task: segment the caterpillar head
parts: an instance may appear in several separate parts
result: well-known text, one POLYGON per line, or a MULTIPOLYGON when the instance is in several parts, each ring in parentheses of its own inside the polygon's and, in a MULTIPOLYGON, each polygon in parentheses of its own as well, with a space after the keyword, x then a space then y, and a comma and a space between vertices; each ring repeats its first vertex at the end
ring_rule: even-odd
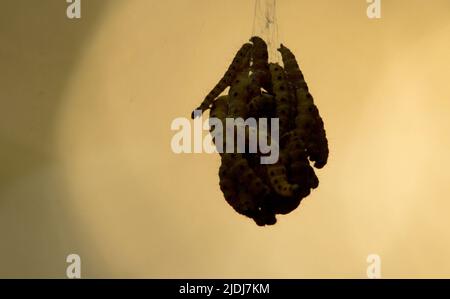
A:
POLYGON ((266 44, 264 40, 260 37, 258 36, 254 36, 250 38, 250 40, 253 44, 257 43, 266 44))

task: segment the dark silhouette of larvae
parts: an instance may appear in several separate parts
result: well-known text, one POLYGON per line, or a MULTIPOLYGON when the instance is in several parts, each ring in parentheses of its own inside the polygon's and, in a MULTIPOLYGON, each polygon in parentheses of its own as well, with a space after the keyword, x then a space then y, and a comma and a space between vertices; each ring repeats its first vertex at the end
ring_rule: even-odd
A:
POLYGON ((221 137, 222 141, 222 145, 220 148, 218 144, 217 145, 217 140, 213 139, 213 141, 216 145, 216 147, 218 147, 219 152, 222 156, 222 154, 219 149, 223 151, 226 147, 226 142, 225 144, 226 138, 225 129, 226 119, 228 115, 228 97, 226 94, 225 96, 221 96, 216 99, 213 103, 211 107, 210 114, 210 118, 216 118, 221 121, 222 127, 222 132, 218 132, 218 128, 211 126, 210 131, 215 130, 215 134, 217 137, 221 137))
POLYGON ((290 135, 291 140, 290 140, 285 151, 288 157, 288 161, 287 165, 288 171, 288 176, 291 181, 299 186, 298 191, 298 196, 305 197, 309 195, 311 189, 317 188, 319 182, 317 177, 314 172, 314 169, 310 165, 307 155, 304 143, 299 137, 295 135, 290 135))
POLYGON ((295 89, 299 89, 299 88, 303 89, 308 90, 308 87, 304 79, 304 77, 297 62, 294 54, 288 48, 281 44, 278 50, 281 54, 283 62, 284 68, 287 74, 287 78, 291 83, 295 89))
POLYGON ((270 74, 268 60, 268 52, 267 45, 264 40, 259 37, 255 36, 249 40, 253 43, 252 56, 252 64, 251 68, 253 73, 253 77, 258 85, 263 88, 268 92, 272 92, 271 76, 270 74))
MULTIPOLYGON (((253 219, 258 225, 273 224, 275 220, 275 214, 269 215, 264 207, 263 199, 271 192, 269 188, 255 172, 248 163, 248 162, 242 154, 232 153, 222 153, 222 163, 219 170, 219 184, 220 188, 223 193, 226 200, 237 212, 253 219)), ((218 98, 213 104, 210 113, 210 117, 215 117, 219 119, 225 124, 225 120, 229 115, 229 104, 230 106, 229 96, 223 96, 218 98)), ((240 102, 239 97, 236 97, 237 102, 240 102)), ((242 87, 236 89, 242 91, 242 87)))
POLYGON ((295 120, 296 126, 296 130, 292 133, 304 140, 309 159, 314 162, 314 166, 317 168, 321 168, 326 165, 329 153, 328 144, 324 127, 324 124, 317 108, 314 104, 312 96, 308 91, 301 89, 297 89, 296 95, 297 97, 297 116, 295 120))
MULTIPOLYGON (((219 176, 220 180, 219 184, 221 189, 228 204, 238 213, 253 219, 260 226, 267 224, 272 222, 265 220, 263 212, 263 205, 261 197, 256 197, 250 193, 250 191, 237 181, 236 177, 230 169, 234 166, 234 159, 230 158, 229 154, 222 155, 222 163, 219 170, 219 176)), ((272 215, 274 219, 276 217, 272 215)))
MULTIPOLYGON (((326 164, 328 156, 328 145, 323 123, 294 55, 288 48, 282 45, 279 50, 283 58, 284 68, 277 64, 268 63, 267 45, 260 37, 253 37, 249 40, 254 44, 244 44, 239 51, 222 79, 207 96, 198 109, 203 111, 211 108, 210 117, 214 117, 222 121, 224 131, 222 133, 223 149, 226 149, 226 118, 246 118, 278 117, 280 122, 280 160, 272 165, 260 164, 261 153, 249 154, 237 154, 237 144, 234 148, 234 153, 221 153, 221 165, 219 169, 219 184, 226 200, 236 212, 253 219, 258 226, 276 224, 276 214, 287 214, 296 208, 302 199, 310 194, 311 190, 318 187, 319 182, 309 161, 315 162, 314 167, 321 168, 326 164), (227 96, 219 96, 229 85, 230 89, 227 96)), ((246 142, 248 145, 248 131, 246 131, 246 142)))
MULTIPOLYGON (((252 44, 246 42, 240 49, 237 53, 231 64, 223 77, 209 93, 205 98, 199 107, 194 110, 200 110, 203 112, 208 109, 209 109, 212 103, 227 87, 231 85, 237 74, 242 70, 249 67, 251 58, 251 54, 252 44)), ((192 112, 191 117, 194 118, 194 112, 192 112)))
POLYGON ((272 95, 263 93, 263 94, 253 97, 250 101, 247 106, 248 114, 250 117, 259 118, 270 118, 275 117, 276 108, 276 104, 275 99, 272 95))
POLYGON ((248 164, 247 160, 240 154, 226 153, 222 155, 222 163, 219 172, 220 186, 225 198, 230 205, 239 213, 255 219, 261 213, 264 197, 268 195, 270 190, 256 174, 252 168, 248 164))
POLYGON ((222 163, 219 169, 219 185, 221 190, 224 195, 225 200, 234 208, 235 208, 237 211, 239 207, 238 202, 239 200, 238 195, 239 189, 238 191, 238 186, 235 181, 233 176, 232 175, 228 173, 228 167, 226 163, 222 163))
POLYGON ((287 171, 286 173, 285 160, 284 156, 281 152, 278 162, 274 164, 267 164, 266 167, 269 180, 271 186, 277 194, 285 197, 289 197, 294 196, 296 192, 299 188, 299 186, 295 184, 293 185, 288 182, 287 171))
POLYGON ((231 154, 231 156, 227 156, 230 154, 225 154, 223 160, 228 158, 226 157, 232 157, 230 167, 231 173, 235 176, 242 187, 246 187, 249 193, 256 197, 268 194, 270 190, 264 182, 256 174, 253 169, 249 166, 248 161, 244 158, 242 154, 231 154))
POLYGON ((291 133, 303 140, 310 160, 313 161, 316 168, 322 168, 327 162, 329 152, 327 140, 323 122, 318 110, 314 103, 313 98, 309 91, 303 75, 296 60, 295 56, 288 48, 281 44, 281 46, 278 50, 280 51, 285 68, 286 73, 291 85, 295 88, 295 93, 297 104, 296 110, 297 115, 295 119, 295 131, 291 133))
POLYGON ((228 103, 229 99, 228 95, 224 95, 217 98, 213 103, 210 111, 210 115, 211 119, 213 117, 219 119, 224 125, 226 119, 228 115, 228 103))
POLYGON ((229 103, 228 118, 237 118, 239 117, 245 119, 247 114, 247 104, 248 99, 252 97, 250 88, 249 87, 251 84, 251 79, 249 76, 249 70, 247 69, 238 74, 235 79, 232 83, 229 92, 229 103))
POLYGON ((293 115, 292 113, 293 109, 292 104, 292 96, 287 82, 285 76, 283 68, 279 64, 270 63, 269 66, 271 74, 272 79, 273 91, 275 96, 276 102, 276 114, 279 119, 279 124, 280 130, 279 135, 282 136, 290 130, 291 119, 293 115))

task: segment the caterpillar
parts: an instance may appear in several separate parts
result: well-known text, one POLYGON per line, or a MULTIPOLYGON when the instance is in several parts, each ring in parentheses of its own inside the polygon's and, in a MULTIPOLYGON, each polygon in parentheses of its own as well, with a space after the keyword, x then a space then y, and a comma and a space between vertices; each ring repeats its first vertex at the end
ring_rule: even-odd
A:
POLYGON ((222 123, 225 123, 225 120, 228 114, 228 105, 229 97, 228 95, 224 95, 217 98, 213 103, 211 107, 210 113, 210 117, 213 117, 218 119, 222 121, 222 123))
MULTIPOLYGON (((234 158, 228 159, 224 157, 220 168, 221 172, 221 189, 224 193, 227 201, 233 208, 237 212, 248 217, 253 219, 258 226, 271 225, 276 223, 275 211, 274 210, 270 203, 272 196, 269 189, 261 182, 262 186, 261 191, 255 191, 255 189, 251 187, 247 187, 244 180, 239 181, 239 179, 233 171, 238 171, 238 169, 233 168, 233 164, 237 162, 234 158)), ((260 173, 255 172, 259 180, 260 173)), ((256 184, 257 180, 253 179, 256 184)))
POLYGON ((271 225, 275 224, 276 222, 275 212, 264 202, 257 206, 256 207, 253 205, 254 201, 254 197, 250 194, 244 190, 241 190, 238 195, 243 205, 247 204, 247 208, 242 214, 248 217, 253 219, 258 226, 271 225))
MULTIPOLYGON (((242 154, 230 153, 222 153, 222 163, 219 169, 219 185, 227 202, 239 213, 254 219, 258 225, 263 225, 267 223, 272 223, 272 220, 266 220, 276 217, 274 216, 268 218, 262 214, 263 198, 269 194, 270 189, 255 172, 248 163, 248 162, 242 154)), ((229 101, 229 96, 223 96, 218 98, 213 104, 210 113, 210 117, 216 117, 224 122, 225 119, 230 116, 230 112, 233 101, 229 101)), ((245 74, 240 74, 243 76, 238 76, 242 81, 236 82, 232 89, 240 93, 234 97, 235 104, 243 101, 239 95, 242 95, 248 82, 248 77, 245 77, 245 74)), ((238 114, 243 111, 234 111, 238 114)))
POLYGON ((237 177, 238 182, 246 186, 250 194, 257 196, 264 195, 269 193, 269 189, 266 184, 262 181, 260 177, 256 175, 253 169, 249 166, 248 161, 244 158, 242 154, 225 154, 222 160, 223 161, 227 159, 227 157, 232 157, 230 167, 231 172, 237 177))
POLYGON ((249 87, 251 84, 251 79, 249 76, 248 68, 238 74, 235 79, 232 83, 229 92, 229 106, 228 117, 233 118, 239 118, 237 117, 245 118, 247 114, 247 99, 251 96, 249 87))
POLYGON ((257 96, 253 97, 250 101, 247 106, 248 115, 255 118, 271 118, 275 116, 276 108, 275 98, 269 94, 264 93, 257 96))
POLYGON ((228 69, 220 81, 216 85, 208 94, 200 105, 191 113, 191 118, 195 118, 194 111, 196 110, 200 110, 203 112, 208 109, 209 109, 212 103, 227 87, 231 85, 232 81, 236 78, 237 73, 245 68, 249 67, 251 56, 251 50, 253 45, 249 43, 245 43, 239 50, 236 54, 233 60, 228 69))
POLYGON ((219 169, 219 185, 221 190, 224 195, 225 200, 233 207, 238 210, 238 191, 239 193, 238 186, 234 181, 234 177, 230 175, 227 169, 228 168, 227 164, 223 163, 222 163, 219 169))
POLYGON ((286 149, 287 154, 289 162, 287 163, 288 167, 288 175, 292 182, 298 184, 299 187, 298 192, 300 197, 305 197, 310 194, 310 189, 314 189, 318 187, 319 182, 317 177, 309 163, 304 143, 299 137, 293 134, 289 143, 286 149))
POLYGON ((216 141, 214 137, 213 140, 220 154, 221 150, 225 149, 225 143, 226 137, 224 127, 228 113, 228 102, 229 98, 228 95, 224 95, 217 98, 212 104, 210 111, 210 119, 212 118, 216 118, 221 122, 222 126, 222 132, 217 132, 218 129, 214 127, 213 126, 210 127, 210 131, 212 134, 213 128, 214 128, 215 132, 215 137, 221 137, 222 142, 221 146, 217 144, 217 139, 216 141))
POLYGON ((227 154, 222 155, 222 163, 219 172, 220 183, 219 184, 227 202, 238 212, 248 216, 257 214, 261 207, 263 198, 269 194, 270 189, 268 188, 249 165, 246 159, 241 154, 227 154))
POLYGON ((250 40, 253 44, 252 55, 252 68, 253 76, 257 84, 268 92, 272 92, 271 76, 270 73, 268 61, 268 52, 267 45, 263 39, 257 36, 253 36, 250 40))
POLYGON ((284 164, 285 162, 284 154, 280 152, 280 156, 278 162, 274 164, 270 164, 266 165, 269 181, 276 193, 282 196, 287 197, 292 197, 299 188, 298 184, 290 184, 287 177, 286 168, 284 164))
POLYGON ((287 78, 293 85, 295 89, 299 89, 299 88, 303 89, 308 90, 308 87, 306 83, 302 72, 299 67, 294 54, 288 48, 281 44, 278 50, 281 54, 283 62, 284 67, 287 74, 287 78))
POLYGON ((298 103, 297 108, 298 114, 295 120, 296 126, 296 130, 294 134, 304 138, 309 159, 314 162, 314 166, 317 168, 321 168, 326 165, 329 153, 328 143, 323 121, 316 106, 314 105, 312 96, 308 91, 301 89, 297 89, 296 95, 298 103))
POLYGON ((283 69, 280 65, 272 62, 269 66, 271 74, 273 85, 273 89, 276 101, 276 113, 279 119, 280 136, 288 132, 291 126, 292 110, 292 99, 284 73, 283 69))
MULTIPOLYGON (((250 83, 246 71, 238 75, 238 76, 234 85, 230 88, 229 97, 230 97, 229 104, 229 117, 243 117, 247 115, 247 104, 245 100, 248 96, 248 90, 247 88, 250 83)), ((281 159, 275 164, 270 164, 266 166, 270 184, 277 193, 283 196, 292 196, 297 188, 297 186, 289 184, 286 175, 286 170, 281 159)), ((288 98, 288 93, 281 87, 275 84, 274 87, 278 88, 278 96, 282 98, 288 98)), ((278 113, 280 111, 280 107, 287 110, 286 116, 288 113, 288 103, 284 103, 281 101, 277 106, 278 113)))
POLYGON ((297 101, 297 114, 295 121, 296 132, 294 134, 304 139, 306 150, 311 161, 315 162, 314 165, 317 168, 322 168, 327 162, 328 156, 329 154, 328 143, 322 119, 317 108, 314 104, 313 98, 309 91, 308 87, 294 55, 288 48, 282 44, 278 50, 281 54, 287 77, 291 84, 295 89, 295 97, 297 101))

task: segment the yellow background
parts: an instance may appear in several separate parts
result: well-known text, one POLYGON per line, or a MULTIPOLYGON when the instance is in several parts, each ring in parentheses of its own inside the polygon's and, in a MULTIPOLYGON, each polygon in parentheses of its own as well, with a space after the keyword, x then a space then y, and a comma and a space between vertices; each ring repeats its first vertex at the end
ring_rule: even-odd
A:
POLYGON ((224 72, 240 45, 248 40, 252 31, 254 1, 180 0, 175 1, 115 0, 82 1, 82 20, 67 20, 65 0, 2 0, 0 8, 0 277, 65 277, 67 255, 75 252, 82 257, 82 277, 241 278, 366 277, 367 255, 374 253, 381 256, 383 277, 450 277, 450 161, 448 150, 450 143, 450 2, 446 0, 382 0, 382 19, 370 21, 366 15, 367 2, 363 0, 278 1, 278 20, 280 40, 296 54, 325 123, 330 147, 329 165, 317 172, 321 183, 293 214, 278 217, 276 226, 260 228, 228 206, 218 187, 219 156, 206 154, 176 155, 170 150, 170 123, 176 117, 188 117, 224 72))

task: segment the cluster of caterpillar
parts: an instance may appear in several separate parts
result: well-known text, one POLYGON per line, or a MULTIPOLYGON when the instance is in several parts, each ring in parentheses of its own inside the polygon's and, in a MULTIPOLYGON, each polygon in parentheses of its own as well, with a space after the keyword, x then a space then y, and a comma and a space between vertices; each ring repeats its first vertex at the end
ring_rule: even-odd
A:
MULTIPOLYGON (((303 198, 309 195, 312 189, 318 188, 319 181, 310 163, 314 163, 314 167, 321 168, 327 163, 329 149, 323 122, 294 55, 288 48, 281 44, 279 49, 283 62, 283 66, 275 63, 269 63, 267 45, 262 38, 254 36, 240 48, 224 76, 208 94, 196 110, 206 111, 210 108, 210 118, 214 117, 225 123, 226 118, 279 118, 280 153, 278 161, 274 164, 259 164, 261 153, 237 153, 236 147, 234 153, 221 153, 221 165, 219 171, 219 185, 227 202, 239 213, 253 219, 260 226, 276 224, 276 214, 287 214, 297 208, 303 198), (220 95, 228 88, 228 95, 220 95)), ((224 128, 220 149, 225 149, 226 132, 224 128)))

